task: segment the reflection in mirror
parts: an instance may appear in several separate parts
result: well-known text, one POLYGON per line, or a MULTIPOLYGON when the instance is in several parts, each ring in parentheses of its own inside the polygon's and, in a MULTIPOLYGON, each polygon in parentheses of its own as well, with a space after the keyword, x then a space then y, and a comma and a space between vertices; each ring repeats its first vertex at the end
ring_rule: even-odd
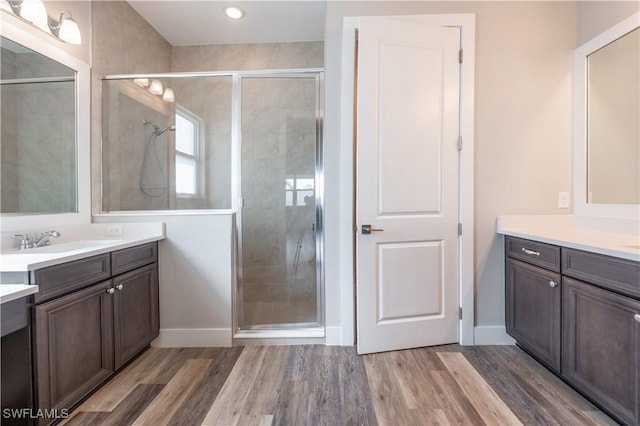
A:
POLYGON ((231 209, 231 182, 232 76, 219 76, 184 76, 159 79, 142 76, 130 79, 103 79, 102 86, 102 207, 103 212, 126 211, 204 209, 231 209))
POLYGON ((1 194, 0 209, 2 213, 77 213, 76 114, 76 72, 69 68, 51 59, 0 36, 1 59, 0 66, 1 134, 0 138, 1 158, 1 175, 0 180, 1 194))
POLYGON ((608 204, 640 204, 640 27, 589 55, 587 59, 587 175, 587 203, 608 204))

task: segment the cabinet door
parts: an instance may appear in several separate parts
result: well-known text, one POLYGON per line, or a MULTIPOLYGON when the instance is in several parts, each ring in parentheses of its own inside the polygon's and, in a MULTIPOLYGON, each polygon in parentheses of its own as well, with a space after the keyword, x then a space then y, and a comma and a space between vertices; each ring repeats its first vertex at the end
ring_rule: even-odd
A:
POLYGON ((612 414, 625 423, 634 425, 640 423, 640 321, 640 301, 626 297, 565 277, 563 281, 563 349, 562 376, 591 398, 599 403, 612 414))
POLYGON ((529 352, 540 361, 556 372, 560 372, 561 336, 561 304, 560 275, 556 273, 509 258, 506 259, 506 332, 516 339, 519 345, 529 352))
POLYGON ((107 292, 111 287, 111 280, 101 283, 46 303, 34 307, 34 351, 36 407, 42 409, 58 409, 69 408, 90 392, 108 377, 113 371, 113 296, 107 292))
POLYGON ((115 365, 116 369, 123 365, 158 336, 159 328, 158 283, 157 264, 155 263, 114 278, 113 283, 116 290, 115 294, 114 319, 115 353, 115 365))

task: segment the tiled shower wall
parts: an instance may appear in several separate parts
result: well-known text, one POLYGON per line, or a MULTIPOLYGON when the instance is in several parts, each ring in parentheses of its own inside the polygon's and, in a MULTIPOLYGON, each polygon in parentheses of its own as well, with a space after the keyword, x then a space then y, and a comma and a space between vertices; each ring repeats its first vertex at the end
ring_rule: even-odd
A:
MULTIPOLYGON (((99 116, 101 106, 99 93, 100 81, 95 78, 93 83, 94 115, 92 160, 95 165, 107 160, 105 178, 101 188, 101 175, 93 169, 93 211, 177 209, 227 209, 231 207, 231 88, 230 81, 223 78, 164 80, 165 84, 175 89, 176 101, 205 120, 204 181, 205 192, 201 198, 176 198, 170 190, 166 196, 156 197, 145 196, 138 187, 144 145, 151 129, 142 127, 140 114, 135 115, 127 109, 135 108, 128 102, 116 102, 121 131, 129 127, 129 134, 117 133, 112 122, 106 132, 114 137, 107 138, 102 134, 99 116), (104 150, 111 151, 108 156, 100 157, 100 140, 104 150)), ((97 1, 92 6, 93 32, 93 76, 116 74, 204 71, 221 71, 292 68, 322 67, 324 43, 320 42, 249 44, 172 47, 126 3, 97 1), (135 51, 129 49, 127 40, 143 40, 147 43, 132 43, 135 51), (114 28, 114 22, 119 23, 119 28, 114 28)), ((174 134, 167 133, 158 139, 158 148, 164 149, 163 157, 169 188, 173 185, 173 156, 169 154, 174 134)), ((172 122, 170 113, 166 118, 157 117, 158 125, 164 128, 172 122)), ((152 107, 147 115, 156 115, 152 107)))
MULTIPOLYGON (((102 212, 101 198, 102 194, 101 169, 102 114, 101 77, 114 74, 159 73, 171 71, 171 45, 125 1, 92 1, 91 8, 92 34, 92 98, 91 160, 92 164, 92 212, 102 212)), ((139 149, 144 142, 144 136, 133 135, 129 138, 120 140, 122 147, 122 154, 125 158, 127 152, 131 152, 133 158, 136 154, 128 149, 139 149), (133 145, 132 139, 138 140, 137 144, 133 145)), ((119 176, 119 181, 138 182, 141 160, 134 169, 119 176)), ((106 206, 116 211, 116 205, 106 206)))

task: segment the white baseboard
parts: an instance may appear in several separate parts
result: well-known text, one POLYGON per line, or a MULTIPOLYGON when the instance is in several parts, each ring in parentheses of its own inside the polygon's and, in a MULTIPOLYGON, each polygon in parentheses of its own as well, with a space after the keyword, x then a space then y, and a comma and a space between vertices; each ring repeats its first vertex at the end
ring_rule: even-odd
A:
POLYGON ((474 329, 474 345, 513 345, 516 343, 514 339, 506 333, 505 326, 476 326, 474 329))
POLYGON ((150 344, 155 347, 228 347, 232 346, 232 333, 231 329, 224 328, 222 329, 161 329, 158 337, 150 344))

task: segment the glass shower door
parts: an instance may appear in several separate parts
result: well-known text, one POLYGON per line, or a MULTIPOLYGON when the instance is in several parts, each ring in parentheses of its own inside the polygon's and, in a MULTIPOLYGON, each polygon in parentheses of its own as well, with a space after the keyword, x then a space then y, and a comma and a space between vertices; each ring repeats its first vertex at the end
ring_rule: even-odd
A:
POLYGON ((239 329, 309 327, 321 325, 322 321, 318 228, 320 209, 317 202, 319 169, 316 152, 319 145, 319 74, 273 75, 257 77, 243 77, 241 87, 241 167, 240 189, 243 205, 240 214, 239 286, 240 312, 239 329))

